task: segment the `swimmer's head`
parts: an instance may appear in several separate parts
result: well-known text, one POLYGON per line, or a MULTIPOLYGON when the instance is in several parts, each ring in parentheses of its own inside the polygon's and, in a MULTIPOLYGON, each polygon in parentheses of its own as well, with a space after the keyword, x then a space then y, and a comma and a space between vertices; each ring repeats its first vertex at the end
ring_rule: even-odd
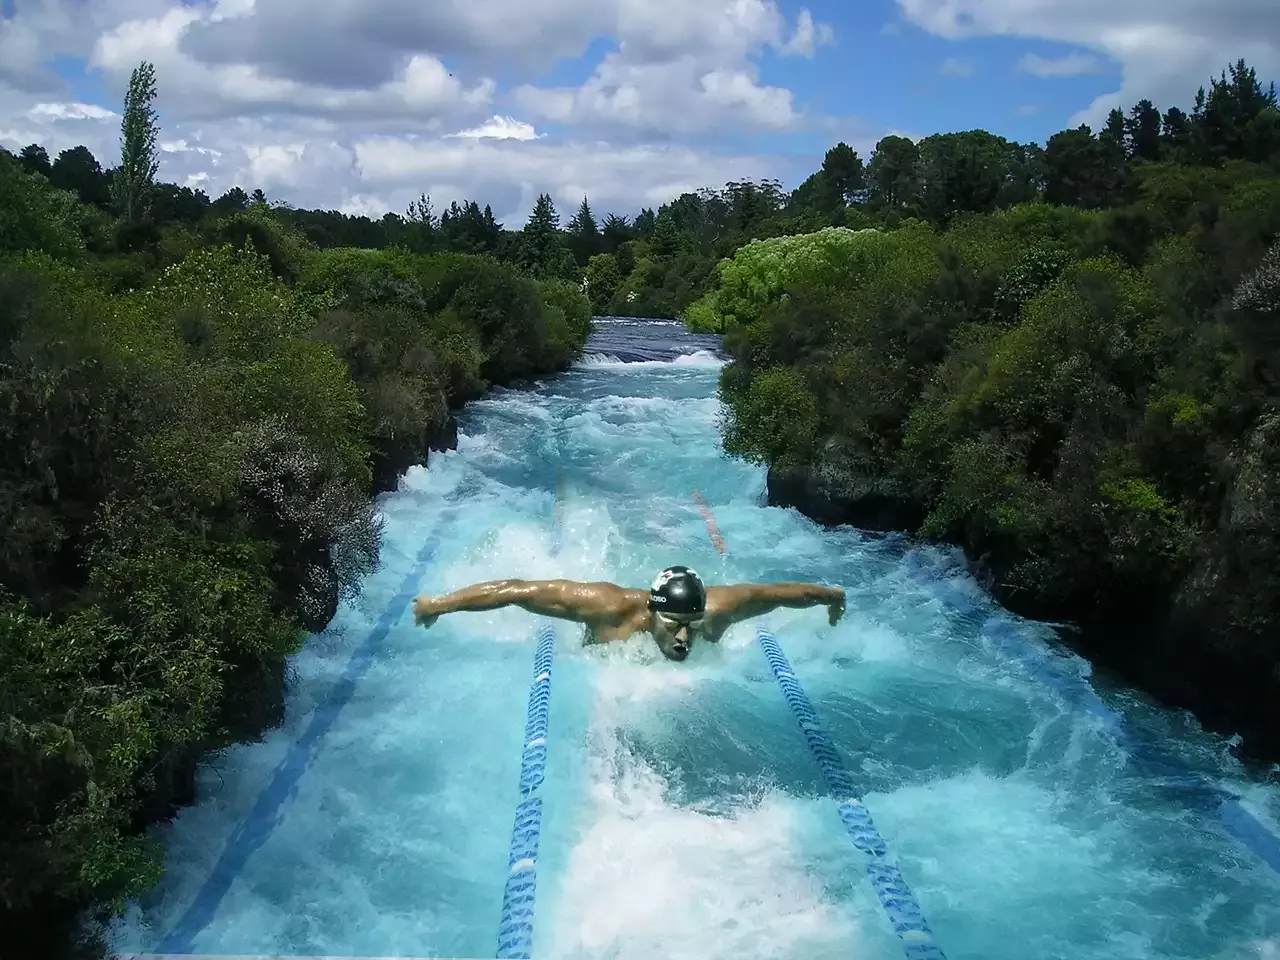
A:
POLYGON ((706 606, 706 592, 703 583, 694 571, 684 566, 672 566, 663 570, 654 581, 650 589, 648 604, 651 614, 651 631, 660 649, 669 659, 683 660, 688 656, 694 637, 702 627, 706 606))

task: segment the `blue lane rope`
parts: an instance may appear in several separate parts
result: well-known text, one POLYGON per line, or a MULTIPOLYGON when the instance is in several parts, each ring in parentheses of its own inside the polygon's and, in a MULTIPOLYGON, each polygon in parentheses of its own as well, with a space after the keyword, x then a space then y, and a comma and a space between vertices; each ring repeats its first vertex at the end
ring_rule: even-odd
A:
MULTIPOLYGON (((505 887, 498 936, 497 958, 527 958, 531 957, 536 886, 536 862, 541 829, 541 798, 537 795, 544 779, 555 632, 549 624, 539 629, 534 664, 534 681, 530 688, 519 787, 522 800, 516 811, 508 862, 508 875, 505 887)), ((563 511, 563 470, 557 469, 550 552, 553 557, 558 556, 562 545, 563 511)))
POLYGON ((856 797, 852 777, 818 720, 816 713, 775 637, 762 625, 757 631, 757 638, 772 671, 838 804, 839 815, 855 847, 867 857, 866 872, 895 933, 901 938, 906 956, 912 960, 946 960, 919 905, 898 868, 889 861, 887 847, 875 827, 868 811, 856 797))
POLYGON ((219 857, 198 893, 175 925, 160 943, 157 953, 170 955, 194 953, 193 941, 212 920, 221 902, 251 855, 265 843, 280 820, 280 809, 295 795, 298 782, 311 764, 316 748, 331 728, 343 706, 350 700, 356 684, 366 671, 383 640, 411 602, 428 565, 438 552, 443 538, 456 520, 459 507, 454 501, 463 493, 461 486, 445 499, 448 504, 436 528, 424 543, 398 591, 371 632, 351 656, 342 676, 325 701, 317 707, 304 733, 292 746, 258 796, 248 816, 228 838, 219 857))
POLYGON ((547 741, 555 631, 549 624, 539 629, 534 666, 534 680, 530 688, 519 783, 522 800, 516 810, 508 862, 508 875, 505 887, 498 936, 497 958, 530 958, 532 947, 538 849, 542 824, 542 801, 539 790, 544 781, 547 752, 547 741))

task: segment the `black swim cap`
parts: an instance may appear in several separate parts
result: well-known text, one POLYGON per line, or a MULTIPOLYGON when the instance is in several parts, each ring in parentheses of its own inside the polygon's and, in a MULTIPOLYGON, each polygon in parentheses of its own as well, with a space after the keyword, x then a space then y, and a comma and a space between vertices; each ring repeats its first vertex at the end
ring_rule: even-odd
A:
POLYGON ((694 571, 684 566, 673 566, 665 569, 660 573, 651 586, 648 605, 651 610, 677 615, 702 614, 706 606, 706 592, 702 582, 694 571))

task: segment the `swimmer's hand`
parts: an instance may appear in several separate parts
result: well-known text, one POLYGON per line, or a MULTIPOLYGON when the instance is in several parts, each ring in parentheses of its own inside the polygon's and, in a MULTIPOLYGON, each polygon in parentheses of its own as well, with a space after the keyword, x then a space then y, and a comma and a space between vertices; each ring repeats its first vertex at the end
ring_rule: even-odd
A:
POLYGON ((414 598, 412 605, 414 615, 415 625, 429 628, 438 620, 440 613, 433 598, 421 595, 414 598))
POLYGON ((837 595, 829 602, 828 606, 829 622, 831 626, 836 626, 846 610, 846 598, 843 590, 839 590, 837 595))

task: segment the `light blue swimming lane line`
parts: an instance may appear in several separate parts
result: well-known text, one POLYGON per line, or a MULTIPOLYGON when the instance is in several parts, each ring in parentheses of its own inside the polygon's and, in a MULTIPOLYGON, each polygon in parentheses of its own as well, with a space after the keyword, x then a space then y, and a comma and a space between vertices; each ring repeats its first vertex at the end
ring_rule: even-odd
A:
POLYGON ((470 487, 465 481, 445 497, 446 505, 436 527, 421 548, 398 591, 367 638, 353 651, 341 678, 325 700, 317 707, 305 731, 292 746, 258 796, 247 817, 227 839, 213 869, 191 903, 157 948, 157 954, 192 954, 194 939, 208 926, 233 882, 241 873, 249 857, 266 842, 281 818, 281 810, 295 794, 299 781, 310 766, 319 745, 354 692, 356 684, 366 672, 385 637, 407 609, 430 563, 435 558, 443 539, 456 523, 460 502, 470 487))
MULTIPOLYGON (((532 954, 537 873, 536 869, 542 822, 542 801, 540 790, 545 776, 552 668, 555 640, 555 630, 547 623, 538 630, 534 666, 534 679, 529 692, 519 786, 522 799, 516 810, 508 861, 508 874, 505 886, 498 933, 497 958, 530 958, 532 954)), ((563 477, 558 470, 551 537, 551 556, 558 556, 562 545, 563 509, 563 477)))
MULTIPOLYGON (((876 829, 867 810, 857 798, 851 775, 822 727, 810 702, 775 636, 762 623, 757 630, 757 638, 773 673, 837 802, 840 818, 856 849, 867 856, 866 871, 879 901, 910 960, 946 960, 920 907, 901 872, 889 859, 886 845, 876 829)), ((693 496, 713 544, 724 557, 729 553, 710 508, 696 489, 693 496)))
POLYGON ((850 773, 820 723, 810 702, 775 636, 762 625, 757 631, 757 638, 778 684, 800 727, 837 803, 841 820, 855 847, 866 856, 866 871, 875 892, 895 932, 901 939, 906 956, 912 960, 945 960, 945 956, 935 941, 933 933, 914 895, 898 868, 890 861, 886 845, 873 823, 869 813, 857 797, 850 773))
POLYGON ((547 741, 555 631, 549 624, 540 627, 534 665, 534 678, 529 694, 519 786, 522 799, 516 809, 508 862, 508 869, 498 933, 497 958, 530 958, 532 949, 538 852, 542 823, 542 801, 540 789, 544 781, 547 755, 547 741))

